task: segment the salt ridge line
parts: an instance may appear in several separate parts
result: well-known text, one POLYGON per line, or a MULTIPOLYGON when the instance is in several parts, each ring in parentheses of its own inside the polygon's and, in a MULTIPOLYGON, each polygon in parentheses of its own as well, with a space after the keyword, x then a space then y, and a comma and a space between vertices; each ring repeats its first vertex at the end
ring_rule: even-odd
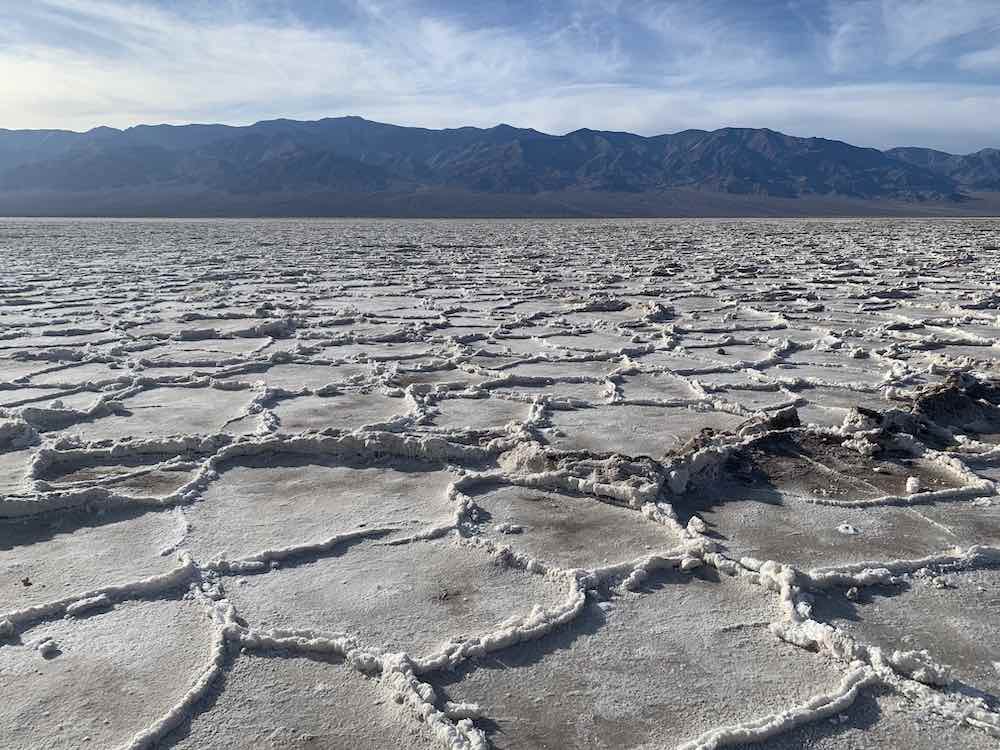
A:
MULTIPOLYGON (((583 599, 582 592, 578 591, 570 597, 568 608, 560 612, 534 612, 523 625, 511 624, 507 629, 473 643, 466 643, 462 648, 462 658, 506 647, 521 640, 540 637, 553 628, 571 619, 576 614, 583 599)), ((179 721, 185 705, 194 703, 202 691, 206 689, 211 677, 217 673, 218 659, 214 659, 214 666, 206 671, 206 676, 201 679, 197 688, 185 698, 185 704, 171 711, 163 721, 135 740, 129 747, 146 747, 150 738, 159 736, 179 721)), ((453 664, 457 654, 454 650, 435 661, 422 664, 420 670, 439 668, 443 665, 442 658, 453 664)), ((305 545, 296 550, 285 550, 281 557, 296 552, 307 552, 324 551, 311 545, 305 545)), ((237 566, 225 565, 222 570, 244 572, 248 567, 238 563, 237 566)), ((463 747, 460 741, 452 741, 452 747, 463 747)), ((537 567, 529 563, 525 567, 529 570, 537 567)), ((257 563, 258 568, 262 561, 254 559, 250 563, 257 563)), ((451 738, 450 730, 443 733, 451 738)), ((337 541, 350 538, 350 534, 337 541)), ((323 545, 327 550, 333 545, 323 545)), ((433 717, 432 712, 424 718, 433 717)), ((216 567, 210 563, 209 568, 216 567)))
MULTIPOLYGON (((606 311, 614 311, 615 308, 624 309, 628 307, 627 304, 600 302, 591 305, 585 304, 573 309, 581 311, 589 307, 590 309, 606 311)), ((718 372, 724 372, 726 371, 735 372, 742 368, 739 367, 741 366, 733 365, 728 369, 722 368, 713 368, 718 372)), ((564 379, 554 378, 552 379, 547 379, 557 383, 562 382, 573 382, 575 379, 564 379)), ((446 382, 446 386, 461 385, 461 381, 446 382)), ((434 372, 433 368, 428 368, 422 371, 425 372, 434 372)), ((203 359, 199 362, 205 362, 210 361, 207 359, 203 359)), ((417 339, 424 334, 417 334, 417 339)), ((820 379, 815 382, 825 382, 820 379)), ((737 329, 736 325, 730 328, 737 329)), ((680 482, 677 482, 678 486, 680 486, 680 482)), ((604 381, 608 383, 613 381, 604 381)), ((406 335, 401 338, 406 338, 406 335)), ((590 382, 589 380, 584 382, 590 382)), ((711 370, 712 368, 707 368, 711 370)))
POLYGON ((19 631, 42 620, 62 617, 75 605, 84 602, 106 601, 111 602, 143 597, 160 595, 184 586, 199 574, 198 567, 188 554, 182 554, 177 557, 180 565, 166 573, 122 584, 105 587, 72 595, 58 600, 8 612, 0 616, 0 635, 10 639, 19 631))
MULTIPOLYGON (((768 723, 769 731, 773 731, 776 727, 780 726, 780 722, 776 720, 768 723)), ((794 715, 795 722, 797 722, 802 719, 803 716, 808 716, 808 714, 802 712, 804 711, 800 711, 794 715)), ((738 733, 732 736, 739 737, 745 737, 749 736, 742 732, 742 730, 738 733)), ((795 726, 795 723, 792 723, 787 726, 795 726)), ((686 559, 694 559, 690 557, 686 559)), ((521 635, 520 637, 522 638, 525 636, 521 635)), ((841 703, 835 705, 841 705, 842 701, 841 703)))
POLYGON ((210 600, 205 600, 205 606, 209 610, 214 627, 214 636, 209 659, 179 703, 169 708, 166 713, 145 729, 137 733, 129 740, 120 746, 119 750, 146 750, 155 746, 157 742, 183 723, 189 716, 195 705, 204 698, 211 686, 220 677, 227 659, 226 627, 229 619, 229 613, 221 614, 210 600))
POLYGON ((923 559, 859 563, 842 570, 812 571, 806 575, 782 563, 742 558, 738 574, 753 574, 761 584, 779 593, 784 606, 785 619, 771 624, 770 631, 779 638, 795 645, 829 654, 848 663, 864 662, 874 670, 873 677, 882 685, 931 704, 936 711, 1000 737, 1000 714, 982 699, 958 693, 942 693, 931 688, 948 686, 951 682, 949 669, 935 661, 928 651, 888 650, 860 642, 837 627, 813 619, 810 592, 837 586, 853 585, 861 587, 890 582, 894 575, 929 568, 953 567, 964 570, 995 566, 1000 557, 1000 549, 976 547, 929 556, 923 559))
POLYGON ((805 703, 780 713, 755 720, 712 730, 702 736, 678 746, 677 750, 712 750, 749 742, 754 744, 790 731, 797 727, 839 714, 853 704, 861 690, 878 684, 878 679, 871 670, 863 667, 853 671, 846 676, 836 692, 820 695, 805 703))

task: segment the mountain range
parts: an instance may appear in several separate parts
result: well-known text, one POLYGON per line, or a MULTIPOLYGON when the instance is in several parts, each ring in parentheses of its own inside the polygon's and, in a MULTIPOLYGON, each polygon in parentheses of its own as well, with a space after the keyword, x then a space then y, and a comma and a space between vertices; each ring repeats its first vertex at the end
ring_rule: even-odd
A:
POLYGON ((694 130, 648 137, 627 133, 582 129, 560 136, 504 125, 486 129, 470 127, 437 130, 377 123, 354 116, 311 121, 273 120, 242 127, 221 125, 142 125, 122 130, 102 126, 86 132, 0 129, 0 214, 11 215, 610 215, 698 215, 870 213, 996 213, 1000 191, 1000 149, 986 149, 962 156, 913 146, 879 151, 829 139, 793 137, 768 129, 726 128, 712 131, 694 130))

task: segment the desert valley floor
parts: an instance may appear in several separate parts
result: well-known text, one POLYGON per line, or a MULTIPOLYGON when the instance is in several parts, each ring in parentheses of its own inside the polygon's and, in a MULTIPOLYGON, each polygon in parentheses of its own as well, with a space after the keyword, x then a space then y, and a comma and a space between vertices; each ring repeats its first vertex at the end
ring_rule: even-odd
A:
POLYGON ((1000 725, 1000 220, 678 221, 1 221, 0 226, 0 743, 3 748, 533 749, 890 748, 937 750, 997 747, 1000 725))

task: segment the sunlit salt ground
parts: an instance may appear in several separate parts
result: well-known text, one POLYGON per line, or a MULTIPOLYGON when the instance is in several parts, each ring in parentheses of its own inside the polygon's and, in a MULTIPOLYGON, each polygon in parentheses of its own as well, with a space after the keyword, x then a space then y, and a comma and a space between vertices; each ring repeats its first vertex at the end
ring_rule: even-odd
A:
POLYGON ((0 740, 2 748, 720 748, 988 748, 1000 730, 1000 221, 354 222, 7 221, 0 223, 0 740))

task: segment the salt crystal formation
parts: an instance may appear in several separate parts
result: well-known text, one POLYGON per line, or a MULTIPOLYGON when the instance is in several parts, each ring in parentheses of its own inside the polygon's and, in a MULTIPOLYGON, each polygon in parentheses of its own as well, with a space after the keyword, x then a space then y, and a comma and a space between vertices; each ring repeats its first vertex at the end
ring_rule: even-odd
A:
POLYGON ((0 743, 5 748, 711 748, 994 747, 1000 732, 1000 590, 1000 260, 995 249, 1000 222, 984 221, 359 222, 4 221, 0 236, 0 743))

